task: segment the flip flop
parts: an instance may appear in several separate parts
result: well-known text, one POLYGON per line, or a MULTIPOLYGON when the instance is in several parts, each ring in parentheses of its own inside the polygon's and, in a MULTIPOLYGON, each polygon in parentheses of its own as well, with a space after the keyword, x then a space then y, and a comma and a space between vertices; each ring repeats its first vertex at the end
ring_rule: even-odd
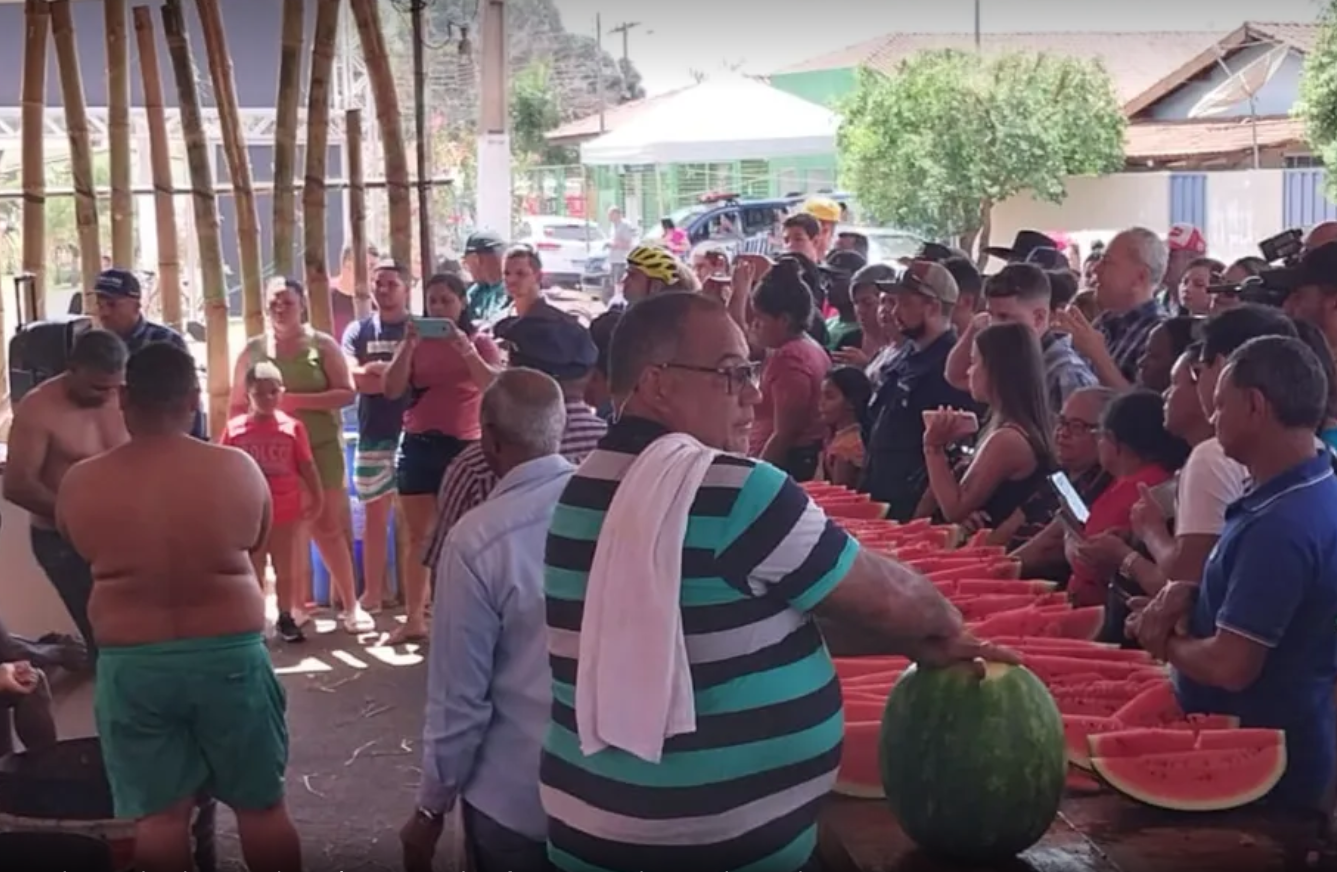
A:
POLYGON ((401 625, 391 632, 384 643, 384 645, 393 647, 399 645, 411 643, 425 643, 428 639, 428 634, 425 632, 409 632, 405 626, 401 625))

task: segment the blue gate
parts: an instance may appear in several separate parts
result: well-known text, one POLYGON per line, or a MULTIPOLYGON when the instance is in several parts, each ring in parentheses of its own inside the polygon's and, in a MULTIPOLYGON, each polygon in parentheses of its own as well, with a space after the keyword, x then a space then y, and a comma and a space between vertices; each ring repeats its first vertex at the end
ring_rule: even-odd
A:
POLYGON ((1326 174, 1323 168, 1284 169, 1283 202, 1283 226, 1290 228, 1307 228, 1324 221, 1337 220, 1337 208, 1327 197, 1324 192, 1326 174))
POLYGON ((1169 221, 1171 225, 1181 223, 1189 224, 1199 229, 1205 236, 1207 232, 1207 173, 1171 173, 1169 179, 1170 189, 1169 193, 1170 209, 1169 221))

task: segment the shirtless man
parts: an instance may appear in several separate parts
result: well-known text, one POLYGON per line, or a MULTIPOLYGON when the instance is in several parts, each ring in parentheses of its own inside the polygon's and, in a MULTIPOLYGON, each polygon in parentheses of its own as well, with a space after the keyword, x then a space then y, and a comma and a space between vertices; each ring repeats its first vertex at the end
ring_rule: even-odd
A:
POLYGON ((264 603, 250 557, 268 538, 271 510, 267 483, 255 462, 242 451, 195 440, 188 435, 201 398, 194 361, 188 353, 167 343, 152 343, 129 358, 121 400, 130 441, 68 470, 56 506, 57 527, 91 564, 94 583, 89 615, 102 648, 95 693, 96 718, 117 818, 135 819, 136 868, 152 872, 175 872, 193 868, 188 830, 194 796, 205 791, 234 810, 247 866, 257 870, 301 870, 300 842, 285 807, 283 788, 288 749, 284 690, 276 679, 264 642, 264 603))
POLYGON ((128 350, 120 339, 108 330, 89 330, 76 340, 70 354, 67 371, 30 390, 15 408, 3 484, 3 497, 31 513, 31 543, 34 555, 55 588, 86 644, 91 663, 97 655, 88 617, 88 604, 93 582, 87 561, 54 529, 55 499, 67 472, 73 464, 125 443, 128 438, 118 401, 118 392, 123 383, 128 350))

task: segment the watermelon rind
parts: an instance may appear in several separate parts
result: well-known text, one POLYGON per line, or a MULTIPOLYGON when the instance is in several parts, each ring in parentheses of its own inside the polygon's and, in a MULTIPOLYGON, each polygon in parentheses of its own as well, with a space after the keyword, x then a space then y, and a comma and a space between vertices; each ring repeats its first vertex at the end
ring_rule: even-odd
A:
POLYGON ((1053 822, 1063 795, 1067 771, 1063 725, 1056 705, 1038 678, 1024 667, 989 663, 982 678, 970 664, 938 669, 910 667, 891 693, 881 726, 880 763, 888 803, 906 835, 927 853, 958 861, 986 863, 1013 857, 1040 841, 1053 822))
POLYGON ((1287 763, 1285 744, 1279 746, 1248 749, 1193 751, 1119 758, 1092 757, 1091 761, 1094 772, 1109 786, 1128 797, 1153 807, 1169 810, 1191 812, 1213 812, 1239 808, 1263 798, 1274 788, 1285 772, 1287 763), (1231 785, 1228 779, 1233 775, 1237 783, 1231 785))

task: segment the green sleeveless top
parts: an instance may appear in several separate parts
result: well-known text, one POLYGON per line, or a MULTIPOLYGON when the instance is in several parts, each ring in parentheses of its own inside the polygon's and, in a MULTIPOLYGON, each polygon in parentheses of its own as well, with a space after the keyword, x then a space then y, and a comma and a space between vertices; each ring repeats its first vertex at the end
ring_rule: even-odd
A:
MULTIPOLYGON (((268 340, 263 337, 248 342, 248 351, 251 362, 267 361, 274 364, 283 375, 285 391, 298 394, 323 392, 329 388, 329 380, 324 370, 313 332, 308 328, 304 334, 300 352, 286 357, 270 353, 268 340)), ((344 454, 340 420, 337 410, 300 410, 295 415, 306 428, 317 468, 323 484, 328 488, 345 486, 344 454)))

